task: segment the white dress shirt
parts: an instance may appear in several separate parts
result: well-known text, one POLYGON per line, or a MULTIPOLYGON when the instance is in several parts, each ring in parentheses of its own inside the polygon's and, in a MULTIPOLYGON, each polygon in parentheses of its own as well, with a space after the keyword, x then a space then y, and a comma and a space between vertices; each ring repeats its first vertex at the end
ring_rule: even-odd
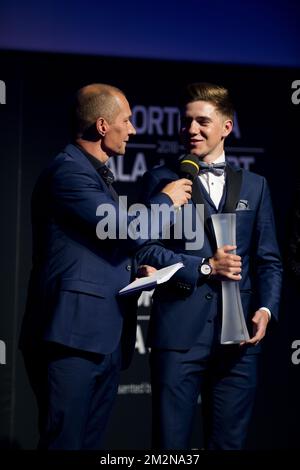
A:
MULTIPOLYGON (((201 182, 208 193, 214 204, 217 209, 218 209, 224 190, 225 182, 225 172, 221 175, 216 175, 211 172, 205 172, 199 175, 199 177, 201 182)), ((212 163, 220 163, 225 162, 225 156, 224 152, 212 163)))

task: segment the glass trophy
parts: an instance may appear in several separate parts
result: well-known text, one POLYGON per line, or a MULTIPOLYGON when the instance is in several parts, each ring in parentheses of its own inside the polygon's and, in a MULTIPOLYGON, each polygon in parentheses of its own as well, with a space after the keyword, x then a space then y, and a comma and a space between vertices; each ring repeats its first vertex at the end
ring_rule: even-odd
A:
MULTIPOLYGON (((250 339, 246 324, 242 306, 238 281, 224 280, 226 281, 222 281, 222 317, 221 340, 221 344, 233 344, 242 342, 250 339)), ((229 245, 236 245, 236 214, 232 213, 222 213, 218 214, 212 214, 212 219, 217 245, 218 248, 228 244, 229 245)))

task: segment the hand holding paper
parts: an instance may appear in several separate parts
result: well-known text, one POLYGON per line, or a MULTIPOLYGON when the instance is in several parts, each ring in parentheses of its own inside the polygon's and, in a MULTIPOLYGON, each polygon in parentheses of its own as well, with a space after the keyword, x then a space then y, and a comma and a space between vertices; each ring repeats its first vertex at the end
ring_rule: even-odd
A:
POLYGON ((157 285, 167 282, 176 272, 184 266, 183 263, 179 262, 156 271, 150 276, 137 279, 119 291, 119 294, 122 295, 130 294, 142 290, 148 290, 153 288, 157 285))

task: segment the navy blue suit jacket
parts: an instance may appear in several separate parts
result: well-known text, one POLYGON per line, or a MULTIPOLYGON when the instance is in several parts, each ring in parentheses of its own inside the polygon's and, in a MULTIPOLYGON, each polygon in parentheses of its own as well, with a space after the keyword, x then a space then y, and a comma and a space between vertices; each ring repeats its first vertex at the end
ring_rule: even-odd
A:
MULTIPOLYGON (((137 255, 137 264, 150 264, 158 269, 181 261, 186 266, 179 270, 169 282, 156 288, 153 298, 153 305, 149 328, 148 343, 151 347, 175 349, 188 349, 196 343, 207 320, 214 317, 221 306, 221 282, 216 280, 208 280, 199 274, 198 267, 203 258, 211 257, 216 249, 215 238, 212 229, 210 216, 212 211, 211 201, 197 177, 193 185, 193 196, 190 202, 194 218, 196 210, 195 202, 205 204, 204 246, 196 251, 187 251, 185 247, 186 238, 176 239, 172 235, 169 240, 153 242, 140 249, 137 255)), ((245 170, 235 169, 228 164, 226 172, 226 181, 223 205, 223 212, 235 212, 237 221, 236 233, 237 245, 237 254, 242 257, 242 279, 239 283, 243 308, 251 336, 252 333, 251 318, 256 310, 261 307, 266 307, 271 310, 273 318, 277 318, 281 286, 281 262, 276 237, 271 200, 267 184, 265 178, 245 170), (247 202, 245 210, 236 210, 238 206, 243 209, 243 204, 237 204, 242 200, 247 202)), ((144 202, 148 200, 167 183, 178 178, 176 163, 155 168, 145 174, 142 185, 144 202)), ((259 346, 254 350, 258 352, 259 346)))
MULTIPOLYGON (((33 193, 32 204, 33 247, 33 265, 29 285, 27 305, 20 338, 20 348, 37 346, 44 340, 59 343, 69 347, 104 354, 112 353, 116 348, 123 332, 123 344, 129 358, 134 348, 136 329, 136 298, 117 297, 118 291, 131 281, 131 262, 133 251, 142 241, 111 239, 99 240, 96 235, 96 226, 100 219, 96 214, 97 206, 108 203, 114 205, 118 215, 118 207, 107 186, 85 155, 76 146, 69 144, 40 176, 33 193)), ((171 204, 169 197, 161 192, 154 202, 171 204)), ((127 224, 128 220, 123 218, 121 223, 127 224)))

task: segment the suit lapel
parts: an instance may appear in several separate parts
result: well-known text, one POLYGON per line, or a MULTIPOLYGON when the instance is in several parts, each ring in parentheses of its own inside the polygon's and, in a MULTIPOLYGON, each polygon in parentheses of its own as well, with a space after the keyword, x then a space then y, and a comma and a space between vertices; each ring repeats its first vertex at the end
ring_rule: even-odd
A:
POLYGON ((211 240, 213 234, 212 233, 209 221, 209 217, 210 215, 208 211, 207 206, 208 202, 205 201, 203 194, 201 190, 201 184, 198 177, 195 179, 193 183, 192 190, 192 200, 195 205, 195 206, 201 221, 204 222, 204 229, 209 240, 211 240), (203 220, 202 215, 199 210, 197 210, 197 204, 200 204, 204 206, 204 221, 203 220))
MULTIPOLYGON (((242 173, 241 169, 235 169, 229 165, 227 165, 226 170, 226 193, 224 206, 222 210, 223 213, 234 213, 238 202, 240 197, 240 193, 242 182, 242 173)), ((197 177, 194 181, 192 189, 192 200, 197 208, 196 204, 204 204, 204 227, 206 235, 211 242, 215 240, 214 231, 212 227, 210 216, 207 206, 208 202, 205 199, 201 190, 200 184, 201 184, 197 177)), ((199 216, 201 214, 198 212, 199 216)))
POLYGON ((198 177, 194 180, 192 187, 192 201, 196 204, 205 204, 204 197, 200 188, 200 183, 198 177))
POLYGON ((238 201, 239 201, 242 182, 242 173, 241 169, 236 169, 238 170, 233 169, 230 165, 227 165, 226 170, 226 198, 224 206, 222 212, 225 213, 231 213, 235 212, 238 201))
POLYGON ((111 192, 107 185, 103 179, 99 174, 92 164, 88 159, 80 150, 78 147, 72 144, 68 144, 65 149, 65 152, 68 154, 83 166, 91 172, 96 175, 97 175, 98 180, 100 181, 104 191, 105 192, 117 202, 118 202, 118 195, 114 188, 112 186, 112 190, 111 192))

